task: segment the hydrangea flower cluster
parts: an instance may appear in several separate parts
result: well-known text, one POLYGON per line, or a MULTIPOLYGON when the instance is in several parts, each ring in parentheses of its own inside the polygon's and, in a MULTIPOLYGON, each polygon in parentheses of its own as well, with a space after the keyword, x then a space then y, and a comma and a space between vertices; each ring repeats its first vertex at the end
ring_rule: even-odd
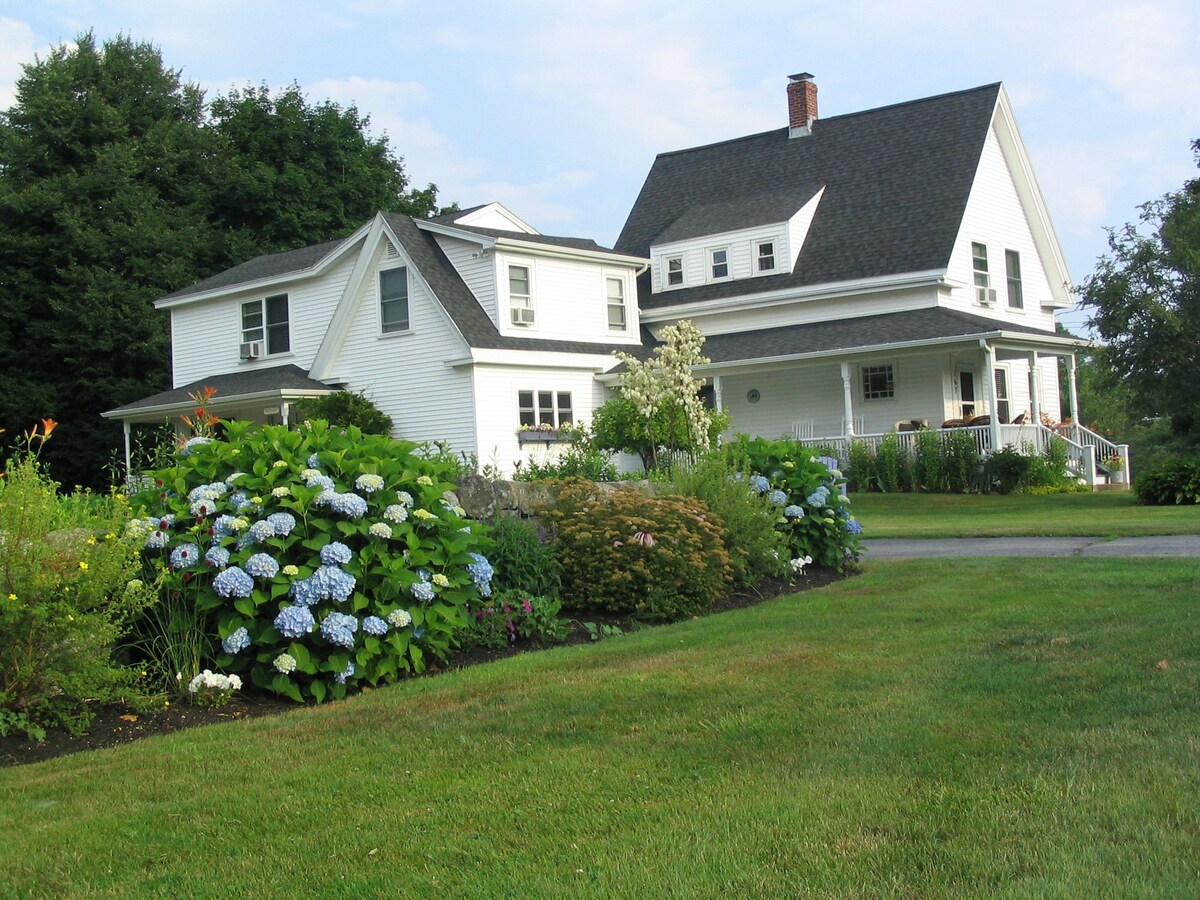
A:
POLYGON ((233 691, 241 689, 242 682, 239 676, 235 674, 226 676, 206 669, 190 680, 187 689, 192 702, 201 705, 217 707, 226 705, 230 701, 233 691))
POLYGON ((752 475, 749 479, 749 484, 751 488, 755 493, 760 494, 766 493, 770 487, 769 481, 765 476, 759 475, 752 475))
POLYGON ((157 488, 148 483, 137 502, 162 516, 145 515, 129 526, 145 544, 148 561, 165 574, 170 590, 194 592, 219 647, 216 665, 299 700, 340 697, 358 680, 389 681, 448 652, 453 633, 446 607, 464 607, 474 596, 491 594, 492 566, 481 554, 466 555, 477 539, 457 534, 468 530, 462 508, 441 494, 448 469, 443 462, 422 458, 408 444, 305 422, 298 430, 304 451, 295 452, 297 432, 271 426, 254 428, 227 422, 226 437, 170 470, 155 474, 157 488), (396 570, 413 570, 409 552, 425 566, 405 593, 418 602, 441 601, 419 612, 397 607, 396 570), (247 470, 230 472, 235 457, 247 470), (174 491, 162 485, 187 485, 174 491))

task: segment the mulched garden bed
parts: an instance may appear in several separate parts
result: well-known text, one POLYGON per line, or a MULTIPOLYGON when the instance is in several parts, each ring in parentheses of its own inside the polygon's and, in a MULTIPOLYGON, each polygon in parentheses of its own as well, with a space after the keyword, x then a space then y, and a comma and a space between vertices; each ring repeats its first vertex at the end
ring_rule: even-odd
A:
MULTIPOLYGON (((197 726, 274 715, 296 708, 296 702, 272 695, 248 693, 239 694, 226 708, 211 709, 178 702, 153 712, 140 712, 120 704, 99 704, 86 733, 76 736, 60 730, 49 731, 44 741, 34 741, 21 734, 0 737, 0 767, 33 763, 78 752, 120 745, 158 734, 165 734, 197 726)), ((792 580, 767 580, 751 591, 732 593, 712 607, 711 614, 750 607, 779 596, 825 586, 848 576, 829 569, 814 569, 792 580)), ((477 648, 452 653, 444 664, 430 669, 429 674, 462 668, 544 648, 527 645, 516 645, 500 649, 477 648)), ((633 627, 629 621, 600 615, 586 615, 580 620, 571 622, 567 640, 558 646, 588 643, 593 639, 582 621, 619 626, 625 632, 633 627)))

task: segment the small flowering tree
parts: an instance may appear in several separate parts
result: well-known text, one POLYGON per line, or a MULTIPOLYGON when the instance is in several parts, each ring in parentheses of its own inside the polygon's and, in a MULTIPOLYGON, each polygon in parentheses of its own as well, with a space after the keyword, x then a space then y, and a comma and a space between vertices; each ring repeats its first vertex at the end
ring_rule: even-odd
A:
POLYGON ((199 435, 185 442, 175 467, 154 473, 156 487, 138 496, 142 516, 131 525, 144 540, 146 562, 159 570, 172 598, 191 597, 219 650, 214 653, 218 668, 247 674, 253 684, 299 700, 343 697, 351 685, 384 683, 425 668, 429 658, 444 658, 458 629, 466 624, 466 603, 490 592, 491 566, 480 552, 486 538, 444 495, 452 486, 446 463, 418 455, 414 444, 314 421, 295 429, 227 421, 225 441, 199 435))
POLYGON ((594 442, 603 449, 639 453, 647 470, 657 467, 659 450, 682 451, 692 459, 711 446, 715 438, 729 423, 723 412, 707 409, 698 395, 704 382, 693 377, 693 367, 711 362, 700 353, 705 337, 691 322, 686 320, 662 329, 663 343, 649 360, 643 361, 620 351, 614 353, 626 367, 621 377, 620 395, 596 411, 593 421, 594 442))

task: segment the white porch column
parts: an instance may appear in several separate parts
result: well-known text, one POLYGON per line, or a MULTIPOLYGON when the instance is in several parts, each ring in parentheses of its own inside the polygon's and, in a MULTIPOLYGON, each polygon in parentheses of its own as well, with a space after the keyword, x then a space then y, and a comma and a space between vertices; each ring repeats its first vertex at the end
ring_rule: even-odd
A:
POLYGON ((1041 375, 1038 364, 1039 360, 1038 354, 1035 349, 1030 355, 1030 374, 1031 408, 1034 423, 1041 423, 1041 375))
POLYGON ((281 401, 280 407, 281 423, 286 429, 289 425, 290 404, 286 401, 281 401))
POLYGON ((723 388, 721 376, 715 374, 712 378, 714 393, 714 406, 719 413, 724 408, 723 399, 723 388))
POLYGON ((124 456, 126 475, 126 483, 128 484, 132 474, 130 470, 131 468, 131 423, 127 420, 123 420, 124 448, 124 456))
POLYGON ((1076 357, 1073 352, 1069 358, 1068 374, 1072 421, 1076 426, 1080 425, 1082 421, 1079 408, 1077 391, 1076 370, 1076 357))
POLYGON ((995 399, 995 352, 993 347, 985 341, 981 341, 985 357, 984 396, 989 412, 989 433, 991 453, 1000 449, 1000 442, 999 419, 995 399))
POLYGON ((843 361, 840 365, 844 396, 844 409, 845 431, 847 437, 854 437, 854 422, 851 377, 849 363, 843 361))

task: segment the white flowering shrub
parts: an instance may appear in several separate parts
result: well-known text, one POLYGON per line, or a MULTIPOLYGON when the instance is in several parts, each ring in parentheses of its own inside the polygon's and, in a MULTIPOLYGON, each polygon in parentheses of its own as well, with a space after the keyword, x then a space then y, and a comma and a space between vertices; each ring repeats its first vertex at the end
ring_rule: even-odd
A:
POLYGON ((143 555, 175 597, 191 597, 212 635, 214 664, 222 671, 247 675, 252 684, 298 700, 342 697, 353 685, 385 683, 424 669, 430 657, 443 659, 466 620, 466 603, 490 593, 491 566, 481 552, 487 542, 481 528, 442 496, 453 487, 447 463, 415 454, 416 445, 316 421, 293 429, 226 422, 226 439, 194 438, 182 447, 175 467, 154 473, 155 487, 136 497, 141 512, 131 525, 144 542, 143 555))

